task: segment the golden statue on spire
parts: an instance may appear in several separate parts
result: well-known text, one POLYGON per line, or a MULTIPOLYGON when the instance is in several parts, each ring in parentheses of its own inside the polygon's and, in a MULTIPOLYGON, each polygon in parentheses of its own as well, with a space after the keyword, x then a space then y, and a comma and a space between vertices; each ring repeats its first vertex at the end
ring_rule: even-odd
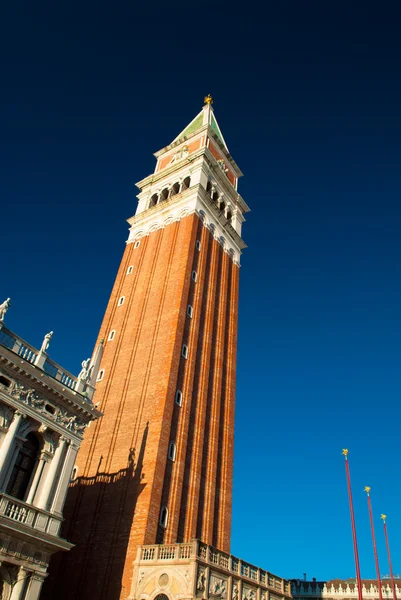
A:
POLYGON ((204 102, 205 104, 209 104, 209 105, 213 104, 213 100, 211 95, 209 93, 208 95, 204 97, 204 102))
POLYGON ((385 514, 381 514, 381 518, 384 522, 386 519, 386 515, 385 514))
POLYGON ((343 449, 342 451, 342 455, 347 456, 348 454, 348 449, 343 449))
POLYGON ((369 493, 371 489, 369 486, 365 486, 364 491, 369 494, 369 493))

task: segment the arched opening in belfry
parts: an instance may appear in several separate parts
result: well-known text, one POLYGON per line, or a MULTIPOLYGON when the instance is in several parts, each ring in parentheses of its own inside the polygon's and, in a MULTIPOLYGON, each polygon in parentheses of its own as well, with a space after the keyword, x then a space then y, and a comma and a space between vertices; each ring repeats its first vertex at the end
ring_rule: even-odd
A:
POLYGON ((5 493, 20 500, 24 500, 29 484, 31 480, 37 464, 40 452, 40 446, 39 441, 36 435, 32 433, 29 433, 26 438, 19 451, 13 467, 9 481, 5 493))
POLYGON ((178 182, 171 187, 170 197, 172 197, 177 194, 178 194, 180 190, 180 186, 178 182))
POLYGON ((212 200, 217 203, 219 198, 219 195, 217 191, 215 190, 214 190, 211 195, 212 200))
POLYGON ((149 208, 153 207, 154 206, 158 203, 158 193, 157 195, 156 193, 152 195, 149 202, 149 208))
POLYGON ((183 180, 182 187, 182 191, 189 188, 190 186, 190 181, 191 181, 189 176, 183 180))
POLYGON ((232 217, 233 216, 231 211, 229 210, 231 209, 228 209, 226 215, 227 220, 231 221, 232 217))
POLYGON ((169 600, 169 597, 165 594, 161 593, 156 596, 154 600, 169 600))
POLYGON ((220 211, 224 211, 224 210, 226 206, 226 205, 223 199, 220 199, 218 205, 220 211))
POLYGON ((208 181, 207 184, 206 190, 210 195, 212 190, 212 185, 210 181, 208 181))
POLYGON ((160 199, 159 202, 161 202, 165 201, 168 197, 169 190, 166 188, 164 189, 163 189, 160 195, 160 199))

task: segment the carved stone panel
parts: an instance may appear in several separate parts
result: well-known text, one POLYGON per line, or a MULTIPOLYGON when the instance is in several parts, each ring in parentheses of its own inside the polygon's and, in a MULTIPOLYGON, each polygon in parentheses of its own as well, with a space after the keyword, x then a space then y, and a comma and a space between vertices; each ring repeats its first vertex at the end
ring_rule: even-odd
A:
POLYGON ((210 576, 209 589, 209 596, 214 597, 222 598, 226 598, 227 592, 227 580, 223 578, 219 577, 215 575, 210 576))

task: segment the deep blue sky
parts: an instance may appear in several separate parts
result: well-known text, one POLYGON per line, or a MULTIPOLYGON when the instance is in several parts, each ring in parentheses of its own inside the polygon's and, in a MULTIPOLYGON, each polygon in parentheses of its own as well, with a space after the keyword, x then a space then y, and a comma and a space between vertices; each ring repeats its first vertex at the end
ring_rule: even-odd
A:
POLYGON ((388 573, 379 513, 387 512, 395 572, 401 572, 400 405, 401 261, 400 161, 401 157, 400 6, 399 1, 282 2, 243 2, 237 6, 227 2, 166 3, 85 1, 3 3, 1 41, 0 145, 1 298, 13 298, 6 324, 36 346, 51 328, 55 333, 50 356, 77 374, 81 361, 90 354, 127 237, 126 219, 136 211, 135 183, 154 170, 153 153, 170 142, 200 110, 205 93, 214 95, 216 115, 232 154, 245 174, 239 190, 252 209, 242 232, 249 246, 242 259, 232 553, 285 577, 353 577, 354 569, 342 447, 349 446, 363 577, 375 577, 364 487, 371 484, 382 573, 388 573))

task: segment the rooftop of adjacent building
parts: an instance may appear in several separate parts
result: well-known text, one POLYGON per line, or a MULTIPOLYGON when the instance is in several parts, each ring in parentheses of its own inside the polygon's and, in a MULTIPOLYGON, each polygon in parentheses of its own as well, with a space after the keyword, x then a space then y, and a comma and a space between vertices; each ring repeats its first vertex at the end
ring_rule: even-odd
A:
POLYGON ((40 350, 27 342, 20 336, 6 327, 4 323, 6 314, 12 304, 9 297, 0 306, 0 346, 6 349, 17 357, 21 364, 29 364, 40 372, 41 379, 45 377, 51 386, 58 388, 58 391, 66 392, 73 396, 79 404, 84 405, 92 410, 96 408, 92 404, 92 399, 94 392, 96 379, 102 353, 102 344, 95 350, 92 359, 83 360, 81 372, 76 376, 51 359, 47 354, 54 332, 50 332, 45 335, 40 350))
MULTIPOLYGON (((341 579, 337 578, 329 580, 318 581, 315 577, 311 580, 301 579, 291 579, 292 594, 295 596, 303 596, 307 595, 318 596, 323 593, 332 594, 342 594, 346 593, 353 594, 357 594, 357 585, 356 578, 341 579)), ((377 579, 362 579, 362 587, 365 593, 377 593, 377 579)), ((382 589, 385 589, 389 592, 391 588, 391 580, 389 576, 384 575, 381 579, 382 589)), ((401 596, 401 580, 400 576, 395 576, 395 582, 396 588, 398 592, 397 595, 401 596)))

